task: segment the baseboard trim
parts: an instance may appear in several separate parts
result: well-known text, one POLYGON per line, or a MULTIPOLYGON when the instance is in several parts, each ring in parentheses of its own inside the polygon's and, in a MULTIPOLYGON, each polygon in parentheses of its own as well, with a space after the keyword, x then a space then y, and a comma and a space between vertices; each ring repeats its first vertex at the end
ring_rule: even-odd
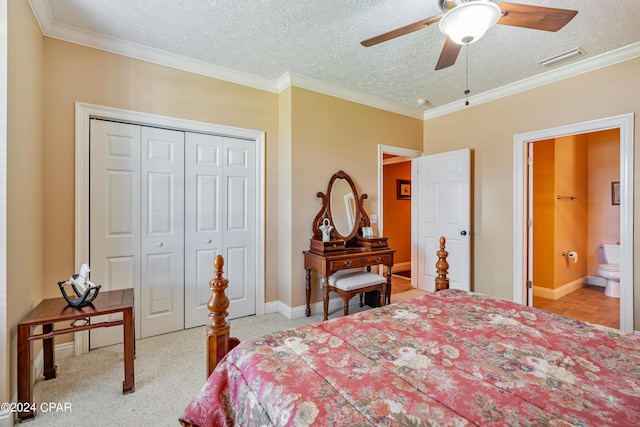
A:
MULTIPOLYGON (((290 307, 280 301, 273 302, 265 303, 265 308, 264 310, 265 314, 279 313, 290 320, 306 317, 306 305, 304 306, 290 307)), ((342 309, 344 305, 342 298, 333 298, 329 300, 329 312, 342 309)), ((321 300, 320 302, 312 303, 310 307, 311 313, 312 315, 318 313, 323 313, 323 303, 321 300)), ((349 307, 359 307, 359 298, 353 298, 350 302, 349 307)))
MULTIPOLYGON (((75 356, 75 343, 73 342, 64 343, 55 345, 54 350, 54 360, 60 360, 71 357, 75 356)), ((34 359, 32 377, 34 381, 39 378, 43 375, 44 367, 44 363, 43 350, 42 347, 34 359)))
POLYGON ((535 286, 533 288, 533 297, 540 297, 553 300, 556 300, 584 286, 587 280, 586 276, 585 278, 581 278, 568 283, 558 288, 553 289, 535 286))
POLYGON ((392 272, 397 272, 410 271, 411 269, 411 262, 404 262, 402 263, 394 263, 393 267, 392 268, 392 272))
POLYGON ((4 411, 0 411, 0 427, 12 427, 15 425, 14 422, 14 415, 15 414, 4 411))

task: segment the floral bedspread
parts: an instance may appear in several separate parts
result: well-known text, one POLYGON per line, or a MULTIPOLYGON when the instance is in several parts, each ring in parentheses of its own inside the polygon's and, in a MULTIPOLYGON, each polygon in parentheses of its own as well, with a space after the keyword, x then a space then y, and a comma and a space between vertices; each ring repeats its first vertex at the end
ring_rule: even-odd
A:
POLYGON ((241 426, 464 426, 468 425, 519 426, 640 426, 640 337, 616 330, 562 317, 492 297, 455 290, 447 290, 329 321, 280 332, 242 343, 227 355, 183 413, 181 420, 200 426, 236 425, 241 426))

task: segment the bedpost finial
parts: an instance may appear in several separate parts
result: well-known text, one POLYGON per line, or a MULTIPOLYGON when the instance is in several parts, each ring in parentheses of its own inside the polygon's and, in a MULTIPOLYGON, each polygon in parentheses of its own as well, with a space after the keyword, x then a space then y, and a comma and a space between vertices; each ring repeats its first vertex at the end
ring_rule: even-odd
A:
POLYGON ((436 263, 437 275, 435 279, 435 285, 436 291, 449 288, 449 280, 447 276, 449 266, 447 260, 448 253, 445 249, 445 244, 446 240, 444 236, 441 236, 439 240, 440 248, 437 252, 438 261, 436 263))
POLYGON ((224 328, 228 326, 226 321, 227 311, 230 303, 228 298, 225 293, 225 290, 228 286, 228 280, 223 277, 223 272, 224 260, 221 255, 217 255, 214 260, 214 278, 210 280, 209 285, 211 292, 211 296, 208 302, 209 318, 211 319, 210 328, 224 328))

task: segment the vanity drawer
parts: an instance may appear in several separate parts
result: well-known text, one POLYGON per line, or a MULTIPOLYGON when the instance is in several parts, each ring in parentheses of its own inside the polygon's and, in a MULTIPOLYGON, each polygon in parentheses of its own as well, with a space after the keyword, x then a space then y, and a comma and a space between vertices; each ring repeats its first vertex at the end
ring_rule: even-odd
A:
POLYGON ((387 264, 390 264, 391 260, 391 256, 389 255, 371 255, 373 256, 368 256, 364 258, 365 265, 387 264))
POLYGON ((344 269, 362 267, 363 265, 363 258, 351 258, 353 259, 348 259, 332 261, 330 263, 330 270, 339 270, 344 269))

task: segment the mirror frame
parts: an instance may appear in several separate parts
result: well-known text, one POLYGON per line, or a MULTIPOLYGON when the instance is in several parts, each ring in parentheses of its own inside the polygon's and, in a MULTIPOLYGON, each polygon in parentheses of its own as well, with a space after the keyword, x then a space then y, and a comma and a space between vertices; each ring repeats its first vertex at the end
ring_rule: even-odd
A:
POLYGON ((329 181, 326 193, 319 192, 315 195, 322 199, 322 207, 316 216, 312 225, 313 239, 318 240, 322 240, 322 234, 319 227, 326 217, 334 228, 331 232, 332 241, 335 235, 337 239, 346 241, 348 247, 350 242, 354 245, 361 231, 361 227, 370 227, 370 222, 369 217, 363 207, 364 200, 368 198, 367 194, 363 194, 359 196, 354 182, 348 174, 341 170, 333 175, 329 181), (348 235, 341 235, 336 229, 332 215, 331 208, 331 194, 334 184, 337 179, 345 179, 350 186, 356 201, 356 215, 353 228, 348 235))

